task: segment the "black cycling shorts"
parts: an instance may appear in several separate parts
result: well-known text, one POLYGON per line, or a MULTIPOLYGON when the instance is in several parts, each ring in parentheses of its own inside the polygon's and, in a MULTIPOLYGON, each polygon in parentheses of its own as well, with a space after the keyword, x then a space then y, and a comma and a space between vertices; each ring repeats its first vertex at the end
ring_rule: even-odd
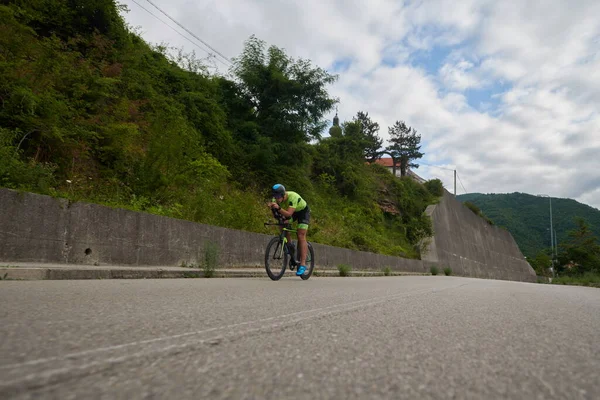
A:
POLYGON ((298 228, 301 229, 307 229, 309 224, 310 224, 310 209, 308 205, 302 210, 297 212, 293 212, 292 217, 293 221, 297 221, 298 223, 298 228), (302 225, 306 225, 306 227, 300 226, 302 225))

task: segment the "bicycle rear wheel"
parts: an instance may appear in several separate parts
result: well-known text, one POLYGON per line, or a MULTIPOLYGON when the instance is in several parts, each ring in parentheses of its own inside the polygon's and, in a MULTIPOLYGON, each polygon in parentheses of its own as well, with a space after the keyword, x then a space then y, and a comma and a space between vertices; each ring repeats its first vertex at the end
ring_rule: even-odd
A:
POLYGON ((315 263, 314 251, 311 243, 309 242, 307 243, 308 247, 308 253, 306 259, 306 265, 307 269, 306 269, 305 273, 300 276, 303 280, 305 280, 309 279, 312 274, 314 269, 315 263))
POLYGON ((272 280, 279 280, 284 275, 290 254, 283 247, 283 241, 278 237, 273 237, 267 246, 265 256, 265 266, 267 274, 272 280))

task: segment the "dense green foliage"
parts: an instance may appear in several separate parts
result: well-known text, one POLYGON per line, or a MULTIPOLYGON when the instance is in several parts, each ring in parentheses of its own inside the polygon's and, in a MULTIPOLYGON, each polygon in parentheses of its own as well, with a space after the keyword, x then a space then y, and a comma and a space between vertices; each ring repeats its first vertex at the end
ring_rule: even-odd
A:
POLYGON ((438 197, 442 197, 443 195, 443 185, 440 179, 431 179, 424 184, 428 191, 433 195, 438 197))
POLYGON ((324 117, 337 103, 325 89, 337 78, 306 60, 294 60, 278 48, 251 37, 231 69, 232 79, 211 75, 195 57, 181 52, 173 56, 166 47, 151 47, 125 25, 114 0, 0 0, 0 186, 133 209, 210 224, 265 233, 262 223, 271 217, 266 205, 270 186, 277 182, 300 193, 310 204, 313 217, 308 240, 327 244, 394 255, 418 257, 418 242, 431 233, 431 221, 422 215, 427 205, 436 201, 440 191, 436 182, 426 187, 409 179, 396 179, 382 167, 365 163, 365 155, 371 157, 378 142, 375 123, 364 113, 354 120, 343 123, 336 137, 320 137, 327 125, 324 117))
POLYGON ((576 228, 568 232, 568 238, 559 244, 558 261, 557 272, 570 275, 580 275, 588 273, 600 273, 600 242, 596 236, 592 233, 589 226, 583 218, 575 217, 576 228))

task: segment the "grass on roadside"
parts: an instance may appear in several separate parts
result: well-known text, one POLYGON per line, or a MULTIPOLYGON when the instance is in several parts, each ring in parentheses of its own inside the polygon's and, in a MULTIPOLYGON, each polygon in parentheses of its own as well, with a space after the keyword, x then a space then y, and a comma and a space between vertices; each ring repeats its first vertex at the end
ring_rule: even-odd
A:
POLYGON ((593 273, 589 272, 583 275, 569 276, 563 276, 552 279, 552 284, 569 285, 585 286, 600 287, 600 273, 593 273))
POLYGON ((352 267, 346 264, 339 264, 338 267, 339 275, 343 277, 349 276, 350 274, 351 268, 352 267))

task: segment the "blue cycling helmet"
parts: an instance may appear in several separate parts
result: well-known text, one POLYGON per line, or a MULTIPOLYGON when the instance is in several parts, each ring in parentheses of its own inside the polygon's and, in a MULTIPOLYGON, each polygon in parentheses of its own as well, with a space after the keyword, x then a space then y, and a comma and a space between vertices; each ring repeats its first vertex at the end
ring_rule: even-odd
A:
POLYGON ((272 188, 272 195, 277 198, 280 197, 284 197, 285 193, 285 187, 281 184, 275 184, 272 188))

